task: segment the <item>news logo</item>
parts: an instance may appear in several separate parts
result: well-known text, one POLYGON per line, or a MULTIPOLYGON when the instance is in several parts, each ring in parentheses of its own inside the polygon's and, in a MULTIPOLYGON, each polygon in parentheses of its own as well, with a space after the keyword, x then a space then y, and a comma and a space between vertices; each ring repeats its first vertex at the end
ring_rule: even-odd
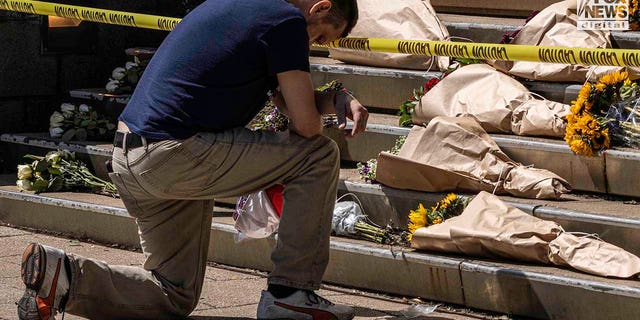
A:
POLYGON ((621 30, 629 30, 629 0, 578 0, 577 3, 578 20, 577 25, 578 30, 603 30, 608 31, 621 30))

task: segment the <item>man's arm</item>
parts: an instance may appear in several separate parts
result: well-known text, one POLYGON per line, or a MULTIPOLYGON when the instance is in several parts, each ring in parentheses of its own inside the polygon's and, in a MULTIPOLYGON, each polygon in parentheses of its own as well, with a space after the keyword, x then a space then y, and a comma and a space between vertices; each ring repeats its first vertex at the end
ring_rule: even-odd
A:
POLYGON ((282 95, 283 101, 276 97, 275 104, 289 117, 290 123, 290 129, 296 133, 304 137, 311 137, 322 133, 321 115, 316 106, 313 86, 309 72, 297 70, 293 70, 276 74, 282 95))
MULTIPOLYGON (((338 128, 343 130, 346 126, 346 118, 353 120, 354 125, 350 132, 345 132, 346 137, 353 137, 365 130, 368 118, 368 112, 357 99, 347 92, 341 91, 321 92, 315 91, 313 95, 313 103, 319 118, 321 114, 336 114, 338 118, 338 128)), ((286 78, 285 82, 289 80, 294 81, 294 85, 302 83, 309 84, 308 88, 312 87, 310 76, 307 72, 299 71, 288 71, 278 75, 282 95, 278 94, 274 96, 274 102, 278 109, 290 118, 291 121, 295 123, 289 110, 289 101, 284 95, 284 86, 281 77, 286 78), (297 75, 289 75, 290 72, 302 73, 297 75), (297 76, 308 80, 296 80, 297 76)), ((300 93, 299 88, 295 88, 294 90, 290 90, 294 95, 300 93)), ((291 129, 297 132, 297 126, 293 126, 291 129)))

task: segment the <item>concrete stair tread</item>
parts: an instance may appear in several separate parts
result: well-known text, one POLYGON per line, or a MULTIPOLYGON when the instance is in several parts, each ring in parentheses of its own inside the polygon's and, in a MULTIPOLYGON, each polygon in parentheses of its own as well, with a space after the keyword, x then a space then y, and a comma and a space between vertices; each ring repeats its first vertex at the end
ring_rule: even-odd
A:
MULTIPOLYGON (((392 250, 397 255, 403 255, 406 261, 410 262, 416 259, 421 260, 443 259, 452 262, 464 262, 506 272, 511 271, 546 278, 550 281, 567 281, 567 279, 576 283, 587 282, 632 293, 635 297, 640 298, 640 281, 599 277, 570 270, 551 266, 524 263, 495 259, 476 258, 442 253, 418 251, 410 248, 394 247, 374 243, 367 241, 343 237, 332 237, 332 242, 339 242, 372 252, 378 250, 392 250)), ((31 198, 40 198, 41 202, 50 205, 62 206, 72 209, 78 209, 85 208, 87 203, 91 204, 96 210, 106 214, 112 214, 112 207, 124 210, 120 200, 106 196, 90 194, 82 194, 69 192, 45 193, 36 195, 30 192, 22 193, 31 195, 31 198)), ((216 206, 213 221, 214 225, 221 225, 233 226, 233 221, 231 216, 232 208, 216 206)), ((6 185, 7 176, 3 174, 0 178, 0 203, 11 194, 21 193, 14 186, 6 185)))
MULTIPOLYGON (((461 37, 470 39, 475 42, 488 43, 497 43, 501 40, 504 33, 516 31, 525 25, 526 19, 513 17, 505 17, 486 15, 463 14, 451 13, 438 13, 437 15, 446 27, 451 36, 461 37)), ((611 38, 615 47, 630 49, 636 49, 640 40, 640 32, 611 31, 611 38)), ((453 39, 453 41, 464 41, 457 39, 453 39)))
MULTIPOLYGON (((551 206, 568 210, 625 218, 640 218, 640 206, 634 204, 633 198, 623 197, 602 196, 575 193, 563 196, 563 201, 550 201, 513 198, 515 202, 532 205, 538 205, 551 206)), ((48 138, 46 133, 27 133, 25 134, 5 134, 0 137, 0 141, 26 144, 53 149, 64 147, 76 152, 91 153, 105 157, 111 156, 112 145, 104 142, 89 142, 63 143, 58 139, 48 138)), ((529 141, 553 144, 559 147, 566 147, 564 141, 530 137, 522 137, 506 135, 498 135, 497 137, 519 141, 529 141)), ((341 170, 341 180, 357 184, 367 185, 357 173, 356 169, 345 167, 341 170)), ((372 113, 370 117, 370 125, 382 123, 396 122, 396 116, 372 113)), ((638 154, 640 159, 640 150, 625 150, 633 154, 638 154)), ((408 128, 391 127, 401 129, 408 133, 408 128)))
MULTIPOLYGON (((427 252, 420 252, 405 248, 384 246, 349 238, 331 237, 331 257, 323 282, 400 295, 450 303, 467 307, 542 319, 633 319, 640 311, 640 281, 604 278, 556 267, 427 252)), ((15 191, 15 187, 5 185, 0 191, 0 222, 12 225, 56 232, 82 239, 87 238, 134 247, 139 245, 135 222, 121 207, 75 201, 76 195, 65 193, 35 195, 15 191)), ((266 271, 273 270, 269 255, 275 243, 270 239, 236 242, 236 233, 229 216, 229 208, 224 207, 218 212, 214 212, 214 222, 211 227, 211 239, 209 245, 209 260, 217 263, 266 271)), ((112 203, 110 198, 104 202, 112 203)))
MULTIPOLYGON (((634 197, 640 197, 640 186, 634 178, 640 168, 640 150, 616 147, 609 149, 594 157, 575 155, 564 141, 558 138, 528 137, 500 134, 489 134, 499 147, 514 161, 555 172, 567 180, 575 190, 634 197)), ((410 128, 399 127, 395 116, 387 114, 379 116, 376 112, 372 112, 365 132, 354 139, 344 139, 336 129, 325 130, 325 134, 331 137, 339 144, 342 160, 363 162, 377 157, 380 151, 391 149, 399 136, 406 135, 410 132, 410 128)))
MULTIPOLYGON (((380 113, 374 111, 369 114, 367 131, 372 131, 395 132, 398 134, 405 135, 409 132, 411 128, 399 126, 399 115, 380 113)), ((521 136, 510 134, 489 133, 493 138, 497 139, 501 142, 505 142, 509 139, 511 144, 517 144, 519 140, 521 144, 526 144, 532 146, 539 145, 555 145, 560 148, 568 148, 565 141, 561 138, 528 136, 521 136)), ((627 152, 633 154, 640 154, 640 150, 636 149, 620 147, 615 147, 608 150, 611 151, 627 152)))
POLYGON ((357 65, 347 63, 328 57, 310 57, 310 67, 312 72, 328 72, 357 75, 370 76, 375 76, 391 78, 414 79, 427 79, 431 77, 441 75, 441 72, 437 71, 411 70, 390 68, 369 66, 357 65))
MULTIPOLYGON (((423 86, 427 79, 440 76, 442 72, 436 71, 422 71, 355 65, 324 57, 310 57, 310 63, 311 73, 315 86, 334 80, 339 80, 356 95, 364 105, 377 108, 397 110, 402 103, 411 95, 413 89, 423 86)), ((550 100, 568 104, 577 97, 581 84, 573 83, 549 82, 522 80, 522 84, 532 91, 541 95, 550 100)))
POLYGON ((489 25, 506 26, 520 27, 524 25, 526 20, 525 18, 511 17, 506 17, 483 15, 464 14, 448 13, 437 13, 438 18, 445 24, 458 23, 473 23, 489 25))
MULTIPOLYGON (((519 204, 534 207, 546 207, 591 214, 596 215, 633 220, 640 226, 640 202, 634 199, 622 197, 614 197, 591 194, 570 193, 562 195, 559 200, 528 199, 504 195, 500 195, 500 198, 506 202, 519 204)), ((376 183, 366 182, 360 178, 357 169, 349 168, 342 168, 340 175, 342 181, 350 183, 352 185, 359 185, 365 188, 379 188, 392 189, 402 193, 402 190, 393 188, 376 183)), ((432 194, 426 192, 412 191, 418 194, 432 194)), ((453 192, 462 195, 470 195, 472 194, 453 192)), ((439 193, 444 197, 445 193, 439 193)))
POLYGON ((73 89, 69 91, 69 95, 73 98, 86 99, 93 99, 101 101, 106 100, 115 101, 119 103, 126 103, 131 95, 129 94, 115 94, 109 93, 103 88, 80 88, 78 89, 73 89))

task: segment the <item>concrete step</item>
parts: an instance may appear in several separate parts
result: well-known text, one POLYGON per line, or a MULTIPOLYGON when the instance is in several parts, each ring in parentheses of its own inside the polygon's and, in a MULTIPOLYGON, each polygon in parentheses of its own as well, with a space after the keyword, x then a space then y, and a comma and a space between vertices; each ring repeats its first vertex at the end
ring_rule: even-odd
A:
MULTIPOLYGON (((635 178, 640 172, 640 150, 623 148, 606 150, 600 156, 590 157, 575 155, 563 140, 555 139, 498 134, 490 134, 504 152, 515 161, 528 165, 533 165, 538 168, 546 169, 558 174, 570 182, 575 190, 625 196, 640 197, 640 187, 635 178)), ((325 134, 336 140, 341 150, 341 158, 345 160, 363 162, 376 157, 380 151, 391 149, 398 137, 409 133, 409 128, 398 127, 398 117, 393 115, 379 114, 370 114, 366 132, 353 139, 346 139, 336 130, 325 130, 325 134)))
MULTIPOLYGON (((613 243, 640 255, 640 246, 629 246, 629 244, 640 243, 640 206, 638 201, 631 198, 585 194, 575 190, 574 194, 566 195, 559 201, 551 201, 524 199, 505 197, 504 199, 528 213, 560 223, 566 230, 596 233, 613 243)), ((341 172, 340 194, 354 192, 362 201, 365 211, 376 223, 384 225, 390 222, 397 227, 406 225, 409 210, 417 208, 419 202, 430 206, 443 197, 443 194, 401 190, 363 182, 350 162, 344 162, 341 172)), ((593 181, 599 171, 604 182, 604 159, 576 157, 567 150, 562 149, 563 145, 543 140, 521 140, 513 135, 494 137, 500 146, 511 155, 537 156, 535 166, 556 169, 564 165, 575 173, 575 177, 565 174, 574 185, 580 185, 580 179, 593 181)), ((104 164, 111 155, 111 146, 107 144, 94 144, 83 142, 69 143, 55 142, 55 139, 45 138, 45 134, 5 135, 0 137, 9 158, 4 160, 7 164, 13 159, 12 167, 18 164, 24 154, 43 154, 53 149, 63 148, 76 152, 77 156, 91 164, 98 176, 108 178, 104 164)), ((359 154, 371 154, 373 158, 380 150, 390 149, 399 134, 408 134, 408 129, 380 124, 381 128, 388 131, 377 131, 373 128, 354 139, 347 140, 335 131, 326 131, 338 142, 343 157, 359 154)), ((616 176, 613 169, 606 170, 613 189, 630 193, 639 187, 633 182, 640 158, 637 153, 616 151, 618 155, 623 154, 627 156, 606 158, 608 166, 617 165, 620 171, 625 170, 616 176)), ((237 198, 218 199, 225 204, 235 205, 237 198)), ((393 116, 384 116, 379 118, 374 115, 372 119, 393 120, 393 116)))
MULTIPOLYGON (((446 27, 449 33, 453 37, 459 37, 469 39, 474 42, 483 43, 499 43, 504 33, 509 33, 520 29, 525 23, 525 19, 532 10, 530 10, 521 18, 490 15, 475 14, 468 12, 462 14, 450 13, 436 9, 437 15, 446 27)), ((614 31, 610 33, 612 42, 614 48, 635 49, 640 47, 640 32, 632 32, 614 31)), ((506 2, 506 4, 515 3, 524 4, 529 2, 506 2)), ((462 41, 459 39, 451 39, 455 41, 462 41)))
MULTIPOLYGON (((492 136, 501 149, 515 161, 549 170, 560 175, 569 181, 575 190, 625 196, 640 197, 640 186, 634 178, 640 173, 640 151, 631 149, 613 149, 605 151, 601 156, 589 157, 574 155, 564 141, 548 139, 494 134, 492 136)), ((80 158, 92 166, 96 175, 102 178, 107 178, 105 162, 111 155, 111 144, 107 142, 84 142, 74 141, 66 142, 50 138, 47 133, 26 133, 22 134, 0 134, 0 143, 5 143, 7 147, 3 155, 6 168, 15 167, 25 153, 43 153, 57 149, 66 149, 76 152, 80 158)), ((399 136, 408 134, 409 128, 397 127, 397 116, 381 114, 371 114, 367 130, 354 139, 345 139, 341 132, 330 128, 325 129, 325 134, 336 141, 341 151, 342 160, 363 162, 376 157, 380 151, 390 150, 399 136)))
POLYGON ((509 16, 520 17, 527 17, 530 12, 534 10, 541 10, 559 0, 544 0, 522 1, 485 0, 430 0, 431 3, 437 12, 460 13, 468 14, 509 16))
MULTIPOLYGON (((563 195, 558 201, 519 198, 508 196, 499 196, 502 200, 534 216, 560 224, 566 231, 575 232, 583 232, 597 234, 603 239, 640 256, 640 233, 640 201, 628 198, 579 193, 563 195)), ((420 202, 426 207, 430 207, 446 196, 446 193, 430 193, 392 188, 380 184, 366 182, 360 179, 355 169, 342 169, 339 190, 340 194, 352 193, 356 195, 362 204, 363 210, 376 224, 383 225, 406 226, 408 222, 408 212, 417 208, 420 202)), ((464 197, 470 197, 474 194, 458 193, 464 197)))
MULTIPOLYGON (((353 92, 363 105, 381 109, 398 110, 400 105, 410 98, 414 89, 418 88, 424 85, 428 79, 439 76, 441 72, 408 70, 352 65, 325 57, 311 57, 310 62, 312 79, 315 85, 320 85, 333 80, 341 81, 345 86, 353 92)), ((531 91, 537 93, 550 100, 568 104, 575 100, 580 89, 580 84, 531 81, 522 81, 524 85, 531 91)))
MULTIPOLYGON (((597 277, 555 267, 522 264, 498 260, 482 259, 414 251, 406 248, 382 246, 358 240, 333 237, 331 243, 331 258, 324 280, 329 283, 445 302, 473 308, 541 319, 633 319, 640 311, 640 282, 633 280, 620 280, 597 277)), ((120 200, 103 196, 69 193, 50 193, 38 195, 17 191, 15 187, 5 181, 0 188, 0 221, 13 225, 40 229, 130 246, 137 246, 138 239, 134 220, 128 216, 120 200)), ((231 223, 229 209, 217 207, 214 214, 208 260, 229 265, 268 271, 272 269, 269 254, 274 244, 272 239, 238 242, 234 240, 235 230, 231 223)))

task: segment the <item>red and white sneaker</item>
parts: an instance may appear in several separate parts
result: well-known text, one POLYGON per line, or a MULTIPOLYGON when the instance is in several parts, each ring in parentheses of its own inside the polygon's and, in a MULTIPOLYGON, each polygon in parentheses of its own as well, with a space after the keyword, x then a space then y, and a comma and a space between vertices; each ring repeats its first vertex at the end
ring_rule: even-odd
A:
POLYGON ((69 270, 67 270, 67 259, 66 254, 62 250, 47 246, 42 245, 35 243, 31 243, 26 248, 22 255, 21 276, 26 288, 24 295, 17 303, 18 307, 18 316, 20 320, 48 320, 55 319, 56 314, 63 311, 69 289, 69 270))
POLYGON ((266 290, 262 292, 256 315, 259 320, 264 319, 323 320, 350 320, 354 318, 355 314, 355 310, 350 306, 335 304, 319 296, 312 291, 304 290, 299 290, 286 298, 278 299, 273 296, 270 292, 266 290))

